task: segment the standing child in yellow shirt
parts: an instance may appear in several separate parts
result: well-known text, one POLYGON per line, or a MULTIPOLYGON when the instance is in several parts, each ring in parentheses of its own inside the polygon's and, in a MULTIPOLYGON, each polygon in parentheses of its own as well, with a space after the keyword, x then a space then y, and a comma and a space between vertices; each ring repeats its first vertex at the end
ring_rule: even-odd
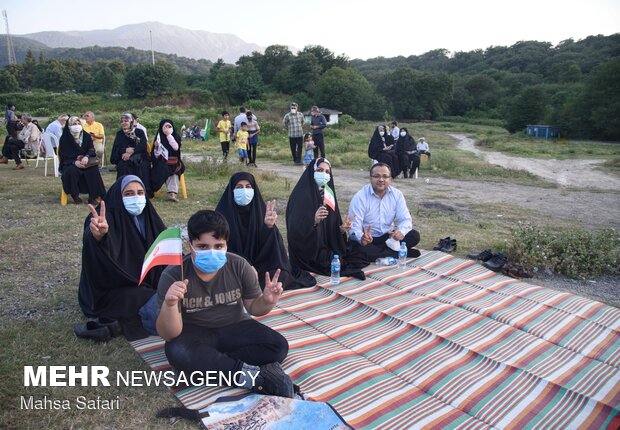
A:
POLYGON ((219 133, 219 138, 224 158, 225 161, 228 157, 232 127, 229 113, 225 110, 222 114, 222 120, 219 121, 217 125, 217 130, 219 133))
POLYGON ((241 129, 237 133, 236 139, 238 151, 238 155, 241 163, 247 166, 248 160, 248 156, 247 152, 249 139, 248 126, 246 122, 241 122, 241 129))

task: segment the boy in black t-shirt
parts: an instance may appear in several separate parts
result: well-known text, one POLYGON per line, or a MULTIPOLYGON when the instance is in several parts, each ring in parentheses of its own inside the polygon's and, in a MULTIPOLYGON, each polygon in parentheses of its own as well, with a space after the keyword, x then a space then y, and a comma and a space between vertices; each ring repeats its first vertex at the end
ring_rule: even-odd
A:
POLYGON ((280 366, 288 351, 288 343, 284 337, 272 329, 251 318, 244 308, 252 315, 259 316, 269 313, 282 293, 282 284, 278 282, 279 270, 275 273, 273 280, 265 273, 265 290, 261 292, 256 273, 247 261, 237 255, 226 252, 229 229, 227 221, 220 213, 209 210, 202 210, 193 215, 188 222, 189 247, 192 252, 183 260, 183 272, 185 280, 181 281, 181 267, 171 265, 162 273, 158 287, 158 297, 161 308, 157 323, 157 330, 160 336, 166 340, 165 353, 174 369, 185 373, 215 371, 238 375, 236 382, 237 386, 268 394, 293 398, 293 382, 280 366))

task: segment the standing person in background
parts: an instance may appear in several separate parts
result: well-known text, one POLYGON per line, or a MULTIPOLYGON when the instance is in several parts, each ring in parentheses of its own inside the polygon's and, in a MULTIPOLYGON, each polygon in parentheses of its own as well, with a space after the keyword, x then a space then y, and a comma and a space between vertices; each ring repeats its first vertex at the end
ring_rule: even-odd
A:
POLYGON ((15 113, 16 108, 14 104, 9 102, 7 105, 7 109, 5 113, 6 128, 8 136, 14 139, 18 138, 17 134, 20 129, 18 123, 19 125, 19 120, 15 113))
POLYGON ((132 115, 135 125, 136 123, 136 128, 137 128, 143 131, 148 143, 148 137, 147 130, 143 125, 139 123, 139 118, 137 114, 136 113, 132 113, 132 115))
POLYGON ((246 112, 248 131, 249 136, 248 145, 248 165, 252 165, 253 167, 257 167, 255 163, 258 140, 258 135, 260 132, 260 127, 257 122, 256 118, 250 110, 246 112))
POLYGON ((62 135, 64 127, 69 117, 65 114, 58 116, 58 118, 48 125, 45 131, 57 137, 58 141, 59 141, 62 135))
POLYGON ((105 131, 103 125, 95 120, 95 115, 90 111, 86 111, 83 116, 86 122, 83 126, 83 130, 91 136, 96 153, 96 156, 102 161, 104 154, 104 147, 105 131))
POLYGON ((298 103, 292 102, 290 106, 290 111, 283 117, 283 123, 288 132, 290 146, 293 162, 298 165, 302 163, 301 155, 303 143, 303 131, 304 115, 298 111, 298 103))
POLYGON ((219 138, 222 151, 225 160, 227 159, 229 152, 231 136, 232 128, 233 128, 230 119, 230 114, 226 111, 222 111, 222 119, 217 124, 216 128, 219 133, 219 138))
POLYGON ((247 155, 247 151, 249 138, 249 134, 247 130, 247 123, 243 122, 241 124, 241 129, 237 132, 236 139, 236 143, 238 150, 238 154, 240 162, 244 165, 247 165, 248 160, 247 155))
POLYGON ((325 153, 324 140, 323 129, 327 126, 327 122, 325 118, 319 110, 318 106, 312 106, 311 111, 311 123, 310 127, 312 130, 312 137, 315 145, 314 152, 314 158, 318 158, 320 153, 320 158, 325 158, 325 153))
POLYGON ((233 141, 236 140, 236 136, 239 130, 241 130, 241 123, 247 121, 246 108, 242 106, 239 109, 239 114, 234 118, 233 127, 234 125, 233 132, 233 141))

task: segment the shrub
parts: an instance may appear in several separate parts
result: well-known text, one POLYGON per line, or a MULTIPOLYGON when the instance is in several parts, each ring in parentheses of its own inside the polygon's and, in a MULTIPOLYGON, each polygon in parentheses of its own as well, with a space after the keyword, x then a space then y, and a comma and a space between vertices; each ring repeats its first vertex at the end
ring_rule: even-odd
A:
POLYGON ((614 230, 605 230, 593 232, 573 229, 566 231, 555 232, 538 228, 526 223, 520 224, 511 231, 512 237, 507 250, 510 259, 535 272, 546 269, 575 278, 583 278, 617 272, 620 261, 619 247, 620 239, 614 230))
POLYGON ((338 126, 345 128, 350 125, 355 125, 356 121, 352 116, 347 114, 342 114, 344 115, 339 116, 339 119, 338 126))
POLYGON ((267 105, 264 101, 260 100, 253 99, 251 100, 250 100, 245 103, 245 107, 251 110, 256 111, 261 110, 259 111, 264 111, 268 109, 267 105))
POLYGON ((272 121, 259 121, 261 135, 269 136, 270 135, 284 134, 284 130, 282 124, 272 121))

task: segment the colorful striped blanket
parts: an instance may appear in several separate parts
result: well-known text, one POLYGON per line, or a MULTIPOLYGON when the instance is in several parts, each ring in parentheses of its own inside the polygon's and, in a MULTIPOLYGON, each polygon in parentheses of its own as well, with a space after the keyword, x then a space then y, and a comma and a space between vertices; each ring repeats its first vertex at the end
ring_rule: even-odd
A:
MULTIPOLYGON (((579 428, 620 428, 620 309, 573 295, 539 287, 491 272, 474 262, 439 252, 425 252, 420 258, 408 261, 407 268, 368 266, 366 281, 343 277, 339 285, 331 286, 327 277, 318 276, 318 287, 286 292, 275 310, 259 320, 284 334, 291 348, 283 367, 311 399, 330 403, 351 426, 361 429, 452 428, 468 429, 579 428)), ((189 408, 204 409, 218 397, 241 392, 233 389, 199 387, 176 391, 176 396, 189 408)), ((132 344, 153 368, 163 370, 168 367, 160 338, 149 338, 132 344)))

